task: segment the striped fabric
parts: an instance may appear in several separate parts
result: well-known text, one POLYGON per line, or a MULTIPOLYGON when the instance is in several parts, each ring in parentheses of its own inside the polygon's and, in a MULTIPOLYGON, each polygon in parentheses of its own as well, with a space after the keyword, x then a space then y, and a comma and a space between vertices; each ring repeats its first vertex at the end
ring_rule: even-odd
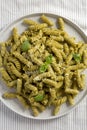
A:
MULTIPOLYGON (((9 23, 21 16, 32 13, 41 12, 49 12, 54 13, 65 16, 69 18, 82 27, 85 32, 87 33, 87 0, 46 0, 0 0, 0 28, 4 27, 9 23)), ((87 128, 87 96, 77 107, 76 109, 75 109, 67 115, 63 117, 51 120, 44 121, 28 119, 20 116, 10 110, 0 101, 0 130, 86 130, 87 128)))

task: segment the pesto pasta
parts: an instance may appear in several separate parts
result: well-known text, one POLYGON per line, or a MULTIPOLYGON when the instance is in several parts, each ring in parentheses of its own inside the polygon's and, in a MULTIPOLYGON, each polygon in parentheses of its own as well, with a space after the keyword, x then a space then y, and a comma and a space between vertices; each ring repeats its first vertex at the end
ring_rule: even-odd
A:
POLYGON ((15 26, 12 31, 12 35, 6 40, 8 41, 2 42, 0 44, 0 73, 4 82, 9 89, 10 89, 14 88, 14 92, 6 92, 1 96, 5 99, 12 99, 16 98, 25 109, 30 109, 32 110, 32 114, 33 116, 37 116, 46 109, 50 106, 54 106, 53 107, 52 115, 57 115, 62 106, 62 104, 67 103, 70 105, 74 105, 75 103, 75 98, 85 87, 85 76, 86 75, 81 72, 87 68, 87 44, 77 41, 77 40, 74 36, 70 36, 67 31, 64 24, 64 20, 62 18, 58 18, 57 20, 58 28, 54 28, 56 23, 53 23, 48 17, 43 14, 40 18, 41 22, 41 23, 28 18, 23 20, 24 27, 26 25, 27 29, 25 30, 20 34, 19 35, 18 30, 15 26))

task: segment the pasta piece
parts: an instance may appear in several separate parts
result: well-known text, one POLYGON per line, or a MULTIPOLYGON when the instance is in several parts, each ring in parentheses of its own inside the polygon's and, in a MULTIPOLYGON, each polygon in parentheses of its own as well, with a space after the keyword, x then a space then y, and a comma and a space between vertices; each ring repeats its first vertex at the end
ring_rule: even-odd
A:
POLYGON ((64 40, 64 38, 60 35, 58 36, 50 36, 51 39, 56 41, 59 42, 63 42, 64 40))
POLYGON ((52 29, 48 28, 43 28, 43 33, 45 33, 45 35, 51 35, 58 36, 63 33, 63 31, 59 31, 61 30, 50 28, 52 29))
MULTIPOLYGON (((51 79, 52 79, 56 80, 56 76, 50 64, 48 67, 48 70, 50 74, 51 79)), ((46 77, 45 76, 45 78, 46 78, 46 77)))
POLYGON ((68 97, 67 95, 68 101, 70 105, 74 105, 74 103, 75 105, 74 100, 72 95, 68 95, 68 97))
POLYGON ((45 106, 49 105, 48 104, 48 95, 45 94, 45 96, 41 103, 45 106))
POLYGON ((31 62, 26 59, 20 54, 17 52, 13 52, 13 55, 18 59, 20 60, 18 61, 22 61, 21 62, 29 67, 30 67, 31 64, 32 66, 31 62))
POLYGON ((49 79, 43 79, 42 81, 46 84, 47 84, 56 88, 57 86, 57 82, 49 79))
POLYGON ((81 74, 81 82, 82 84, 81 89, 84 89, 85 87, 85 75, 83 74, 81 74))
POLYGON ((77 81, 78 87, 81 89, 85 88, 84 87, 84 82, 85 76, 84 75, 80 76, 80 74, 77 70, 75 74, 77 81))
POLYGON ((65 73, 65 77, 64 81, 65 85, 65 89, 70 88, 71 84, 70 83, 69 73, 65 73))
POLYGON ((19 61, 15 58, 13 57, 9 57, 8 60, 10 62, 14 63, 14 64, 19 72, 21 69, 21 65, 19 61))
POLYGON ((42 38, 43 33, 41 29, 38 34, 34 36, 33 36, 29 39, 31 39, 31 42, 33 42, 37 41, 42 38))
POLYGON ((61 98, 54 101, 53 100, 53 105, 58 106, 66 102, 67 101, 67 97, 65 96, 63 97, 61 97, 61 98))
POLYGON ((33 114, 35 117, 39 115, 39 112, 37 108, 33 106, 30 108, 32 108, 33 114))
POLYGON ((32 30, 37 31, 42 29, 48 26, 46 25, 48 24, 44 23, 42 24, 38 24, 29 26, 29 29, 32 30))
POLYGON ((61 70, 57 63, 54 61, 53 60, 52 65, 53 69, 59 74, 61 74, 61 70))
POLYGON ((64 77, 62 76, 57 76, 56 79, 58 81, 63 81, 64 79, 64 77))
POLYGON ((30 19, 25 19, 24 18, 23 23, 29 25, 35 25, 40 23, 37 23, 37 22, 30 19))
POLYGON ((53 40, 47 40, 46 45, 50 47, 54 47, 58 49, 63 49, 63 45, 53 40))
POLYGON ((68 36, 69 35, 64 35, 64 40, 70 45, 74 47, 76 47, 76 45, 75 41, 68 36))
POLYGON ((86 65, 87 67, 87 51, 85 49, 83 52, 83 61, 84 65, 86 65))
POLYGON ((86 49, 87 47, 86 43, 85 45, 84 43, 79 49, 79 54, 82 56, 84 49, 86 49))
POLYGON ((14 43, 11 49, 11 52, 15 51, 20 44, 18 32, 17 28, 13 28, 13 37, 15 44, 14 43))
POLYGON ((53 115, 57 115, 58 111, 59 113, 60 107, 61 106, 55 106, 53 110, 53 115))
POLYGON ((9 54, 8 51, 6 51, 4 57, 3 58, 3 62, 4 66, 6 66, 9 54))
POLYGON ((27 74, 23 74, 22 77, 25 81, 28 81, 29 80, 29 76, 27 74))
POLYGON ((2 43, 1 46, 1 56, 4 57, 6 52, 6 48, 4 43, 2 43))
POLYGON ((64 30, 64 22, 62 18, 58 18, 58 22, 59 28, 60 30, 64 30))
POLYGON ((52 47, 52 50, 54 54, 55 54, 59 61, 60 62, 64 61, 63 60, 63 58, 61 54, 58 50, 59 49, 57 49, 54 47, 52 47))
POLYGON ((35 102, 34 102, 32 106, 37 107, 42 113, 45 109, 45 108, 42 104, 35 102))
POLYGON ((6 99, 9 99, 16 98, 17 94, 15 93, 13 93, 5 92, 2 97, 6 99))
POLYGON ((54 89, 50 88, 51 101, 52 101, 56 99, 56 90, 53 88, 54 89))
POLYGON ((7 86, 10 88, 12 88, 16 86, 17 84, 17 80, 13 80, 13 81, 7 83, 7 86))
POLYGON ((85 69, 85 67, 83 63, 79 63, 81 64, 73 65, 68 67, 68 70, 76 70, 81 69, 85 69))
POLYGON ((22 90, 22 80, 21 79, 17 79, 17 93, 19 93, 20 94, 22 90))
POLYGON ((8 73, 12 79, 16 79, 16 77, 11 71, 10 67, 10 63, 7 63, 6 68, 6 69, 8 73))
POLYGON ((64 60, 66 59, 66 54, 61 50, 60 52, 64 60))
POLYGON ((75 95, 79 93, 79 91, 78 90, 70 89, 71 88, 66 88, 65 91, 66 93, 71 94, 75 94, 75 95))
POLYGON ((6 81, 11 81, 12 80, 8 73, 7 72, 4 68, 0 68, 0 71, 2 75, 2 78, 6 81))
POLYGON ((42 60, 35 57, 31 57, 32 61, 33 62, 40 66, 41 65, 44 63, 41 61, 42 60))
POLYGON ((64 51, 67 56, 69 53, 69 47, 66 42, 64 45, 64 51))
POLYGON ((53 26, 53 22, 50 20, 44 15, 43 15, 40 17, 43 22, 48 24, 49 26, 53 26))
POLYGON ((43 79, 42 81, 46 84, 54 87, 58 89, 63 85, 63 82, 56 83, 58 82, 48 79, 43 79))
POLYGON ((33 94, 35 94, 32 96, 37 95, 38 91, 37 87, 33 86, 35 85, 30 84, 26 84, 25 87, 26 90, 30 90, 34 92, 33 94))
POLYGON ((16 77, 21 77, 22 75, 21 74, 12 63, 9 63, 11 71, 16 77))
POLYGON ((51 73, 50 72, 47 72, 40 74, 36 76, 33 80, 35 81, 39 81, 43 79, 44 78, 52 76, 51 75, 51 73))
POLYGON ((14 27, 13 30, 13 37, 15 44, 17 42, 19 37, 17 28, 14 27))
POLYGON ((66 60, 66 64, 69 64, 71 61, 73 57, 73 54, 71 53, 67 56, 66 60))

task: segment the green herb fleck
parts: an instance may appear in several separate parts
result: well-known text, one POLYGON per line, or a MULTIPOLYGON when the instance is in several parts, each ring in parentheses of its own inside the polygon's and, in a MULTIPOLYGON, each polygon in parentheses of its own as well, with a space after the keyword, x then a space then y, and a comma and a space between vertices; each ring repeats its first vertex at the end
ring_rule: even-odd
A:
POLYGON ((51 64, 52 62, 52 54, 50 54, 50 55, 46 57, 46 63, 51 64))
POLYGON ((80 62, 81 60, 81 55, 77 53, 73 54, 73 57, 76 62, 80 62))
POLYGON ((39 69, 40 73, 42 73, 46 71, 48 67, 48 64, 47 63, 43 63, 45 64, 41 65, 39 69))
POLYGON ((44 64, 40 66, 39 70, 41 74, 42 73, 45 72, 47 70, 48 66, 48 65, 52 63, 52 54, 50 54, 50 55, 46 57, 46 60, 44 64))
POLYGON ((23 42, 21 46, 21 50, 24 52, 28 51, 28 49, 29 49, 31 44, 30 44, 28 40, 27 40, 23 42))
POLYGON ((33 100, 38 101, 42 101, 44 97, 44 94, 39 94, 33 98, 35 99, 33 100))

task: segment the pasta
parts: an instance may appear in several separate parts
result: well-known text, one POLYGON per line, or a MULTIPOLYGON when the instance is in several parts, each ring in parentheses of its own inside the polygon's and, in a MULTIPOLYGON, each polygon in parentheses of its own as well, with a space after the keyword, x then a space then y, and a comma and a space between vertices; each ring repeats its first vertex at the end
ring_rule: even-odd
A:
POLYGON ((50 20, 44 15, 42 15, 41 18, 42 21, 46 23, 50 26, 53 26, 53 22, 50 20))
POLYGON ((59 26, 60 30, 64 30, 64 22, 62 18, 59 18, 58 21, 59 26))
POLYGON ((40 19, 42 23, 40 23, 28 18, 23 20, 23 24, 29 27, 20 34, 19 35, 18 30, 15 26, 12 31, 12 35, 6 40, 8 41, 2 42, 0 44, 0 73, 2 78, 5 82, 5 84, 9 89, 13 88, 13 92, 7 92, 2 95, 4 99, 12 99, 16 98, 22 105, 25 109, 29 109, 29 107, 32 111, 32 116, 37 116, 46 109, 50 106, 53 106, 53 109, 52 114, 56 116, 63 104, 68 102, 71 106, 75 104, 75 98, 80 92, 82 90, 85 88, 85 74, 83 74, 83 72, 87 67, 87 44, 83 43, 82 41, 78 42, 74 36, 70 36, 66 31, 66 30, 63 18, 58 18, 58 28, 55 28, 54 25, 53 21, 43 14, 40 18, 40 19))

